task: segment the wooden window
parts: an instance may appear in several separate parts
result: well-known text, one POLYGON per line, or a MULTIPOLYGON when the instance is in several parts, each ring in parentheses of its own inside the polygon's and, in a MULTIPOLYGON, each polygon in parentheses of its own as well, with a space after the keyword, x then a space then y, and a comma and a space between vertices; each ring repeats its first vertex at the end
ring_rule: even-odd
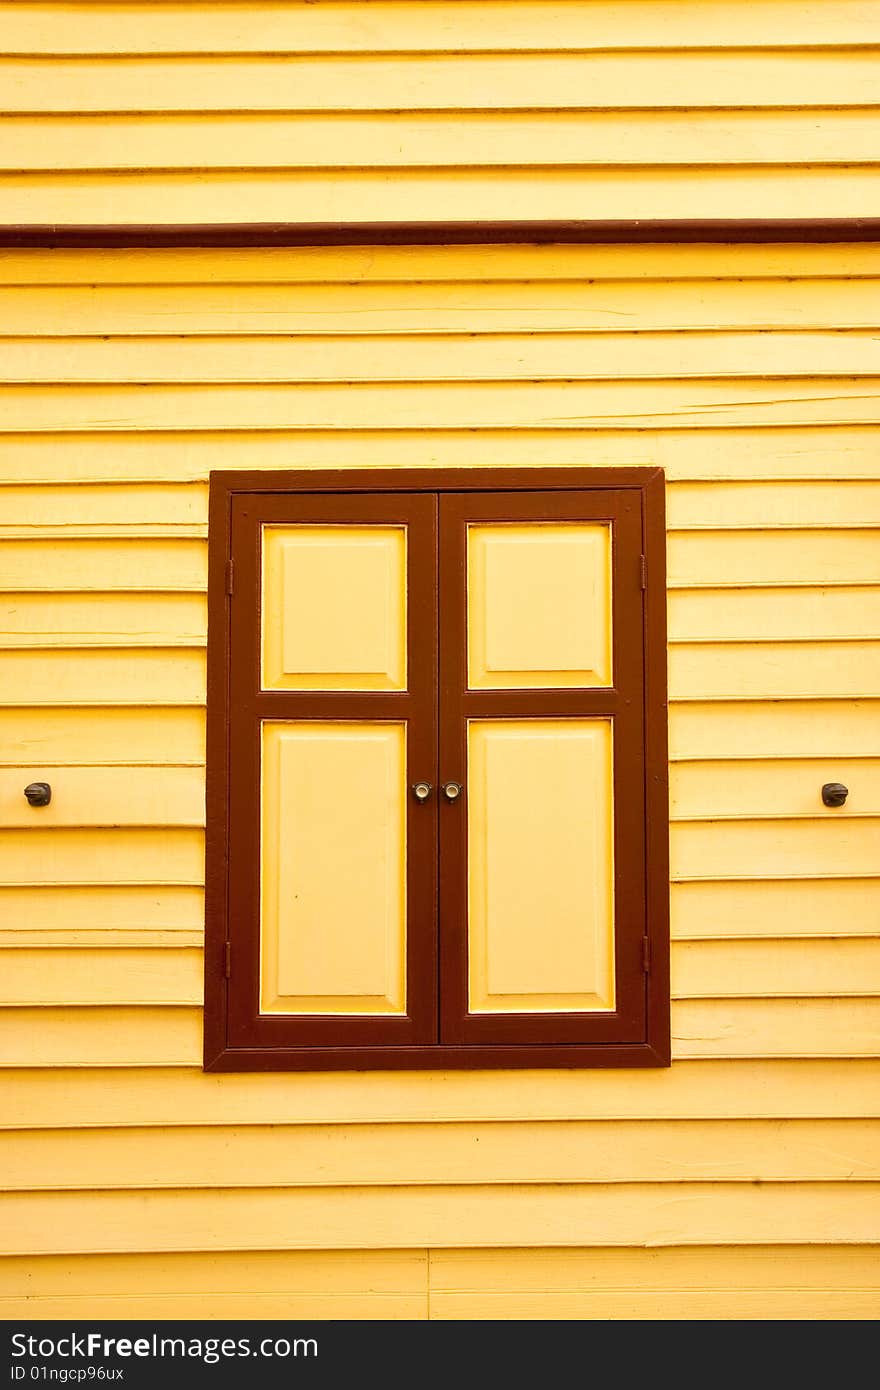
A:
POLYGON ((665 1065, 669 1059, 663 476, 654 469, 213 474, 211 481, 205 1066, 225 1070, 349 1068, 665 1065))

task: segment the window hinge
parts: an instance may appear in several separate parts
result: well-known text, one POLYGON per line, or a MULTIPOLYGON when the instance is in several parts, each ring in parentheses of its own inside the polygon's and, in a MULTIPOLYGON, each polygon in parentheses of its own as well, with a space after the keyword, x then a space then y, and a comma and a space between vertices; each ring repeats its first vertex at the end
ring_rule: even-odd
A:
POLYGON ((231 943, 228 939, 225 944, 224 971, 224 975, 227 980, 231 977, 231 943))
POLYGON ((642 941, 642 966, 645 973, 649 973, 651 969, 651 943, 648 935, 644 935, 642 941))
POLYGON ((647 562, 646 557, 644 554, 640 556, 640 588, 645 591, 647 587, 647 562))
POLYGON ((232 596, 234 588, 234 563, 231 559, 226 562, 226 594, 232 596))

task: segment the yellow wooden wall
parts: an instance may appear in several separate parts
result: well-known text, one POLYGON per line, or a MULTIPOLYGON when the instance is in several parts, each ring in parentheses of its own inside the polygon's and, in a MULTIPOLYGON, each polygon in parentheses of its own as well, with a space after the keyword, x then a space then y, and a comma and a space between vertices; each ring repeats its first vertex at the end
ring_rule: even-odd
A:
MULTIPOLYGON (((877 245, 0 253, 0 1105, 0 1312, 3 1316, 877 1317, 878 1307, 880 1052, 880 459, 878 430, 880 249, 877 245), (668 474, 674 1066, 666 1072, 203 1075, 200 1060, 206 504, 210 468, 662 464, 668 474), (41 776, 56 789, 48 810, 28 809, 21 788, 41 776), (845 809, 825 810, 818 789, 829 779, 852 787, 845 809)), ((495 218, 832 217, 880 215, 876 159, 880 10, 877 0, 606 0, 191 4, 0 4, 0 205, 4 222, 344 221, 495 218)))
POLYGON ((0 12, 0 200, 4 222, 194 222, 542 218, 834 217, 880 215, 876 128, 880 83, 880 6, 876 0, 314 0, 303 3, 32 3, 12 0, 0 12))
POLYGON ((880 639, 880 477, 876 431, 880 246, 5 252, 0 259, 1 454, 0 913, 5 1198, 0 1206, 0 1310, 11 1313, 434 1316, 866 1316, 878 1310, 880 1047, 880 639), (200 1072, 206 481, 209 468, 660 463, 668 470, 674 1064, 669 1072, 213 1075, 200 1072), (22 786, 44 776, 56 790, 48 810, 28 808, 22 786), (818 790, 829 779, 852 787, 844 810, 823 809, 818 790))

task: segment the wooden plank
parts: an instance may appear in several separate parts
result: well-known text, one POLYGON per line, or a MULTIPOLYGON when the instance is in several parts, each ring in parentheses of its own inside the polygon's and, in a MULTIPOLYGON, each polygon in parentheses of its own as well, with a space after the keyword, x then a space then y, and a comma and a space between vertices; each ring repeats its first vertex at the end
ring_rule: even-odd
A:
POLYGON ((850 795, 843 807, 835 808, 841 817, 880 816, 880 761, 869 759, 834 759, 825 760, 703 761, 690 761, 673 766, 670 771, 671 817, 676 820, 763 819, 824 817, 827 813, 821 798, 821 788, 825 783, 838 781, 849 787, 850 795))
POLYGON ((72 1066, 167 1067, 200 1065, 202 1052, 202 1012, 193 1008, 133 1008, 101 1007, 96 1009, 54 1010, 20 1008, 0 1013, 0 1067, 49 1068, 72 1066))
POLYGON ((5 1136, 4 1187, 9 1191, 202 1188, 209 1173, 212 1187, 368 1186, 659 1181, 841 1181, 879 1178, 878 1121, 840 1121, 690 1121, 492 1124, 436 1125, 287 1126, 104 1130, 25 1131, 5 1136))
POLYGON ((672 761, 698 760, 826 758, 843 759, 873 758, 880 755, 880 707, 870 701, 820 701, 781 706, 777 703, 684 704, 671 708, 669 729, 672 761))
MULTIPOLYGON (((25 54, 265 53, 269 52, 388 53, 565 49, 742 47, 741 8, 731 0, 706 6, 697 0, 678 0, 659 11, 647 0, 629 0, 625 20, 616 4, 563 0, 555 6, 552 25, 541 3, 450 3, 416 6, 372 1, 368 20, 355 0, 331 5, 265 3, 245 4, 238 2, 210 9, 191 3, 165 3, 155 9, 138 3, 116 4, 110 13, 102 3, 78 4, 74 13, 54 4, 2 4, 3 52, 25 54)), ((747 37, 756 48, 877 43, 880 38, 880 26, 871 4, 848 5, 828 14, 827 6, 784 0, 752 0, 747 37)))
POLYGON ((11 886, 82 884, 197 886, 203 883, 204 863, 203 835, 200 830, 185 828, 163 829, 68 829, 31 827, 25 830, 0 830, 0 883, 11 886))
POLYGON ((740 641, 747 639, 754 642, 799 641, 826 638, 838 640, 872 638, 880 629, 880 586, 840 586, 827 588, 802 586, 736 590, 727 588, 685 589, 670 594, 668 607, 671 642, 740 641))
MULTIPOLYGON (((368 1290, 381 1295, 414 1293, 427 1286, 427 1252, 423 1250, 361 1250, 355 1255, 342 1251, 219 1252, 208 1262, 200 1252, 168 1255, 134 1254, 83 1256, 73 1260, 60 1256, 19 1256, 0 1259, 0 1298, 20 1296, 24 1287, 37 1298, 87 1298, 100 1295, 209 1296, 240 1296, 249 1292, 259 1296, 291 1294, 350 1295, 368 1290)), ((852 1252, 853 1271, 865 1267, 857 1249, 852 1252)), ((862 1285, 870 1283, 866 1272, 862 1285)))
POLYGON ((69 708, 9 708, 0 724, 0 766, 45 765, 51 767, 85 765, 136 767, 160 765, 202 767, 205 759, 205 718, 203 710, 190 708, 156 707, 146 710, 107 707, 97 721, 91 709, 69 708))
MULTIPOLYGON (((842 1246, 831 1243, 818 1248, 807 1245, 761 1246, 552 1249, 450 1249, 431 1252, 431 1293, 481 1293, 495 1288, 499 1293, 570 1293, 577 1290, 599 1294, 616 1290, 629 1293, 674 1291, 680 1293, 755 1291, 789 1293, 796 1291, 819 1293, 828 1288, 840 1291, 875 1291, 880 1283, 880 1252, 874 1246, 842 1246)), ((95 1257, 74 1261, 71 1267, 76 1289, 105 1259, 108 1270, 120 1270, 121 1287, 127 1287, 126 1272, 133 1270, 134 1256, 124 1257, 95 1257)), ((36 1267, 34 1277, 38 1292, 52 1278, 54 1292, 63 1269, 60 1258, 36 1267)))
MULTIPOLYGON (((673 1008, 673 1059, 735 1058, 870 1057, 880 1056, 880 1007, 875 999, 846 999, 706 1000, 677 1001, 673 1008)), ((0 1015, 0 1067, 199 1067, 202 1059, 202 1011, 183 1007, 80 1007, 76 1009, 17 1008, 0 1015)))
POLYGON ((3 286, 0 291, 3 337, 128 336, 220 336, 302 334, 310 336, 505 333, 509 334, 665 331, 733 331, 875 329, 880 301, 880 279, 770 277, 743 283, 727 278, 697 278, 695 269, 688 280, 581 279, 492 281, 476 285, 468 281, 302 284, 239 284, 233 296, 223 284, 143 285, 107 284, 69 285, 3 286))
POLYGON ((674 879, 787 878, 855 877, 876 874, 880 863, 880 819, 833 820, 833 811, 813 820, 787 820, 700 822, 694 821, 672 826, 671 835, 672 875, 674 879))
POLYGON ((0 248, 0 285, 151 284, 364 283, 446 281, 483 284, 503 280, 673 280, 701 278, 860 277, 876 278, 880 267, 880 249, 870 242, 809 243, 542 245, 376 246, 224 248, 106 248, 97 253, 87 248, 0 248))
POLYGON ((153 526, 195 524, 202 525, 207 522, 207 486, 202 483, 169 484, 150 485, 62 486, 51 487, 15 486, 3 490, 3 528, 7 533, 18 529, 22 535, 50 528, 136 524, 146 530, 153 526))
POLYGON ((326 1294, 298 1293, 209 1295, 93 1294, 84 1299, 73 1299, 63 1296, 40 1298, 24 1297, 0 1299, 0 1316, 21 1322, 103 1318, 110 1319, 157 1320, 190 1318, 208 1322, 236 1319, 277 1319, 286 1321, 292 1318, 323 1320, 418 1320, 426 1318, 426 1294, 377 1294, 369 1291, 364 1293, 326 1294))
POLYGON ((880 373, 880 338, 863 330, 818 331, 750 334, 745 332, 627 333, 460 334, 379 337, 375 335, 222 337, 122 337, 0 338, 0 369, 5 383, 38 384, 289 383, 348 381, 461 381, 658 379, 863 376, 880 373))
POLYGON ((880 582, 880 558, 875 530, 836 532, 817 528, 804 530, 731 532, 722 530, 671 532, 668 537, 669 584, 673 588, 716 587, 724 585, 740 588, 760 587, 767 585, 840 585, 880 582))
MULTIPOLYGON (((253 220, 263 222, 405 222, 413 219, 474 221, 527 220, 535 214, 535 179, 541 178, 541 215, 550 220, 626 221, 706 218, 725 221, 742 217, 744 205, 759 208, 763 218, 800 221, 827 217, 830 206, 840 218, 880 217, 880 191, 873 166, 819 166, 781 169, 777 166, 711 170, 665 167, 592 170, 588 178, 579 170, 542 167, 486 172, 477 169, 394 171, 338 171, 170 172, 3 176, 0 181, 6 217, 14 224, 148 224, 160 204, 168 222, 182 225, 237 224, 246 205, 253 220)), ((847 87, 858 86, 858 74, 847 67, 847 87)), ((880 63, 871 78, 876 91, 880 63)), ((382 91, 382 75, 370 90, 382 91)), ((716 67, 710 80, 718 83, 716 67)))
POLYGON ((729 1319, 752 1320, 875 1320, 880 1299, 876 1290, 797 1290, 772 1292, 735 1289, 716 1292, 667 1290, 585 1293, 500 1293, 484 1290, 476 1294, 436 1293, 431 1296, 431 1319, 436 1320, 490 1319, 495 1320, 703 1320, 712 1321, 729 1319))
POLYGON ((203 893, 201 887, 173 886, 64 885, 60 886, 27 885, 0 888, 0 906, 6 930, 12 932, 39 928, 48 933, 90 930, 96 933, 151 931, 170 933, 178 931, 194 932, 202 930, 204 918, 203 893))
POLYGON ((113 651, 17 651, 0 653, 0 705, 20 705, 25 690, 29 707, 83 705, 81 706, 131 705, 140 707, 178 705, 203 705, 205 700, 205 669, 203 652, 177 649, 148 651, 135 649, 127 651, 123 660, 113 651))
POLYGON ((14 649, 33 648, 44 650, 56 647, 197 647, 206 643, 207 607, 205 596, 173 593, 151 594, 18 594, 0 595, 0 648, 14 649))
POLYGON ((30 765, 25 769, 0 769, 0 802, 4 827, 51 827, 190 826, 203 828, 205 820, 205 792, 204 775, 201 768, 153 767, 55 767, 50 764, 30 765), (25 778, 31 781, 48 781, 53 789, 52 802, 37 816, 22 794, 25 778))
POLYGON ((824 939, 674 942, 672 954, 672 994, 675 999, 724 998, 847 997, 880 996, 880 939, 824 939))
POLYGON ((0 136, 0 172, 288 169, 362 169, 570 167, 575 168, 721 166, 876 165, 875 116, 870 111, 812 110, 797 112, 755 111, 696 112, 450 113, 326 115, 146 116, 6 117, 0 136))
MULTIPOLYGON (((843 494, 851 483, 877 479, 876 426, 717 428, 709 424, 705 429, 584 430, 569 426, 534 429, 430 430, 382 429, 357 433, 318 429, 295 432, 221 432, 152 434, 6 435, 0 459, 0 486, 75 484, 79 487, 119 484, 204 482, 212 468, 412 467, 415 459, 427 466, 472 467, 476 457, 483 466, 559 466, 660 465, 672 482, 759 483, 834 479, 843 494)), ((186 526, 148 523, 142 529, 148 533, 205 535, 205 523, 186 526)), ((707 510, 707 525, 716 529, 726 524, 713 504, 707 510)), ((818 511, 797 529, 826 525, 818 511)), ((121 535, 137 536, 134 522, 114 528, 121 535)), ((856 518, 846 523, 859 530, 872 523, 870 513, 860 525, 856 518)), ((692 530, 696 519, 690 507, 684 525, 692 530)), ((36 521, 26 534, 37 537, 36 521)))
POLYGON ((718 530, 731 528, 753 530, 823 528, 851 527, 857 529, 880 524, 880 483, 876 480, 844 480, 831 476, 822 479, 799 481, 738 482, 734 481, 700 482, 681 481, 670 487, 668 497, 668 523, 671 530, 718 530))
POLYGON ((69 591, 76 592, 204 592, 207 585, 207 548, 203 542, 190 540, 116 541, 7 541, 0 542, 0 591, 23 592, 69 591))
POLYGON ((20 432, 297 429, 321 426, 332 429, 435 428, 454 422, 459 428, 544 428, 567 425, 575 417, 586 427, 610 424, 637 429, 672 418, 679 426, 703 427, 707 415, 720 424, 851 423, 874 418, 878 409, 880 378, 738 382, 688 381, 533 383, 494 383, 481 390, 455 383, 252 385, 0 387, 0 405, 7 430, 20 432))
POLYGON ((95 1194, 86 1206, 77 1193, 14 1194, 2 1198, 4 1251, 11 1254, 248 1249, 413 1247, 541 1245, 726 1244, 808 1243, 863 1244, 878 1240, 880 1228, 875 1184, 714 1184, 680 1184, 672 1201, 666 1184, 639 1184, 369 1189, 271 1189, 95 1194))
POLYGON ((875 105, 877 98, 877 63, 873 53, 795 48, 782 52, 733 49, 719 63, 718 52, 566 52, 463 54, 454 57, 413 55, 405 64, 395 57, 275 54, 224 59, 173 57, 133 58, 125 62, 73 57, 61 64, 51 58, 7 58, 0 63, 3 110, 10 113, 322 111, 551 110, 846 107, 875 105))
POLYGON ((680 645, 671 648, 669 658, 670 695, 674 700, 691 701, 753 699, 813 699, 880 696, 880 642, 801 642, 784 645, 743 643, 680 645))
MULTIPOLYGON (((51 1070, 0 1070, 0 1126, 9 1129, 198 1125, 416 1123, 621 1119, 838 1119, 880 1117, 880 1061, 869 1059, 682 1060, 663 1072, 578 1070, 506 1071, 204 1074, 195 1058, 188 1068, 171 1069, 146 1056, 139 1068, 73 1067, 69 1056, 51 1070)), ((81 1024, 82 1010, 66 1015, 72 1038, 81 1024)), ((143 1014, 143 1009, 123 1012, 127 1032, 143 1014)), ((178 1012, 165 1010, 162 1017, 171 1022, 178 1012)))
POLYGON ((6 949, 2 959, 3 970, 0 979, 0 1005, 20 1007, 79 1005, 200 1005, 203 997, 203 970, 202 951, 193 949, 65 949, 45 947, 37 949, 6 949))
POLYGON ((671 885, 672 936, 679 941, 723 939, 875 936, 877 932, 880 886, 876 878, 838 879, 690 882, 671 885))
POLYGON ((673 1006, 672 1030, 674 1059, 704 1057, 766 1057, 877 1056, 880 1052, 880 1002, 876 999, 842 999, 710 1000, 690 1000, 673 1006))

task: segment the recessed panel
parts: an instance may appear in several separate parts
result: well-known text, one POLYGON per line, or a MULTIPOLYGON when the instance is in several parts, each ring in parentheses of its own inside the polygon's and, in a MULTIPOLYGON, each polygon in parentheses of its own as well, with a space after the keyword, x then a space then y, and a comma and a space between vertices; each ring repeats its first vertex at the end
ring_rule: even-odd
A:
POLYGON ((288 525, 263 528, 262 686, 265 690, 402 690, 406 688, 406 528, 402 526, 330 526, 288 525))
POLYGON ((262 733, 261 1013, 397 1015, 405 1013, 406 947, 406 775, 404 723, 336 722, 264 722, 262 733))
POLYGON ((611 637, 611 530, 607 523, 469 524, 468 529, 468 686, 477 689, 602 687, 612 684, 611 637))
POLYGON ((614 1006, 613 766, 611 720, 473 720, 468 724, 469 1013, 612 1010, 614 1006))

